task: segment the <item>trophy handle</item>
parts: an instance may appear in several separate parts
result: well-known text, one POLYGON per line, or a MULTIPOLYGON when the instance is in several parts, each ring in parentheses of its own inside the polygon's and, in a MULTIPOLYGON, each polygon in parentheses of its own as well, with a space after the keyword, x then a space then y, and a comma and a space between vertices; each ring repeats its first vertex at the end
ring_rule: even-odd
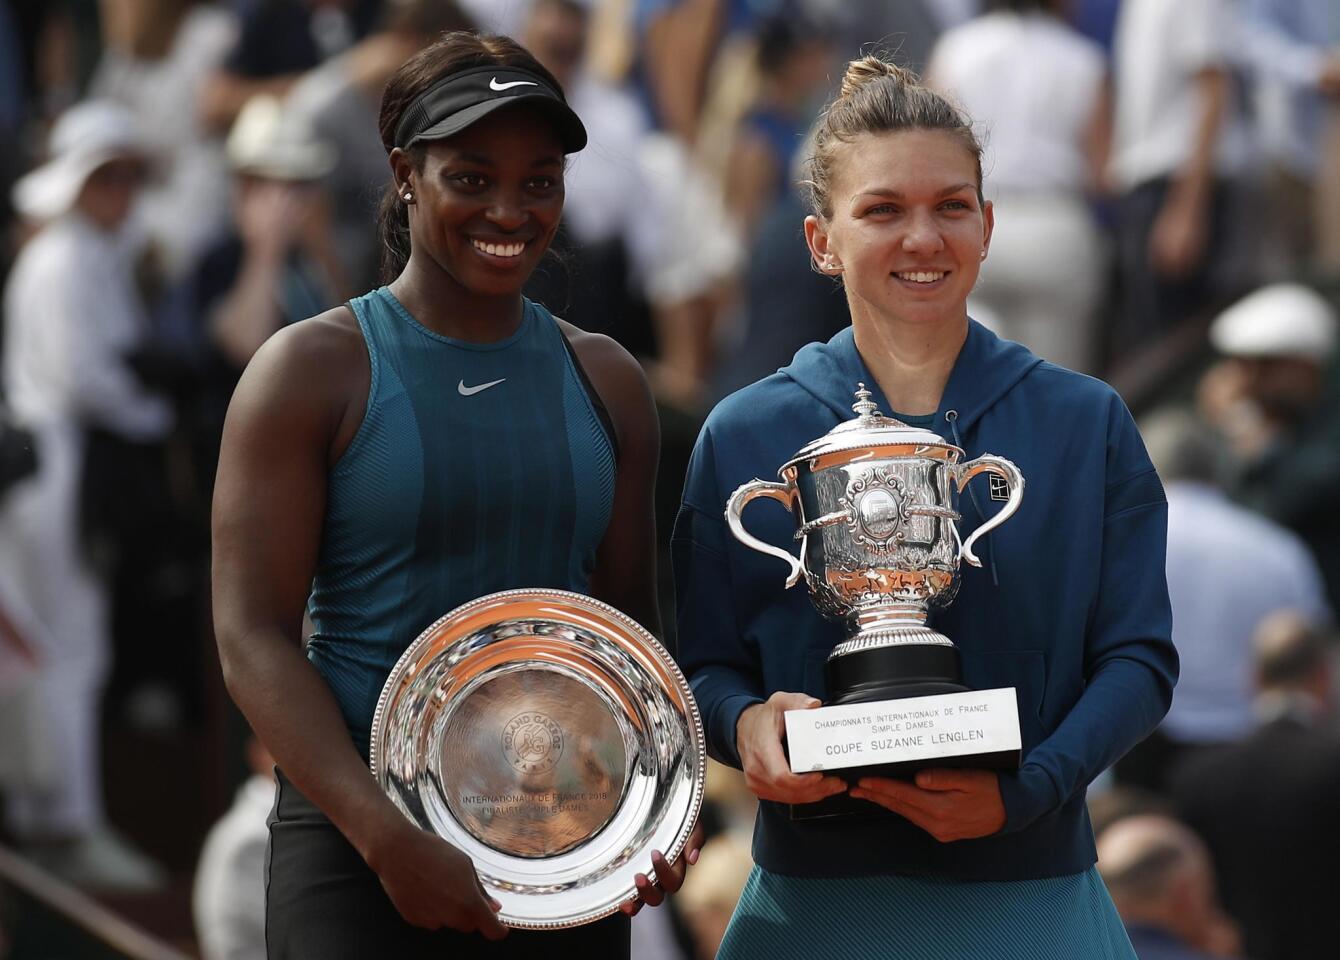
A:
POLYGON ((1007 502, 999 512, 980 526, 962 543, 961 558, 973 566, 981 567, 981 562, 972 550, 972 546, 979 538, 1002 524, 1014 514, 1020 505, 1024 488, 1024 478, 1018 469, 1010 460, 988 454, 959 465, 955 474, 958 489, 961 494, 968 482, 981 473, 996 474, 1005 480, 1009 492, 1007 502))
POLYGON ((734 536, 744 544, 760 552, 782 559, 789 565, 790 573, 786 581, 786 587, 794 586, 802 576, 803 568, 802 563, 787 551, 761 541, 751 535, 745 530, 740 513, 748 503, 758 497, 767 497, 778 501, 790 508, 794 497, 794 488, 788 484, 768 482, 757 479, 738 487, 728 500, 725 512, 725 518, 734 536))

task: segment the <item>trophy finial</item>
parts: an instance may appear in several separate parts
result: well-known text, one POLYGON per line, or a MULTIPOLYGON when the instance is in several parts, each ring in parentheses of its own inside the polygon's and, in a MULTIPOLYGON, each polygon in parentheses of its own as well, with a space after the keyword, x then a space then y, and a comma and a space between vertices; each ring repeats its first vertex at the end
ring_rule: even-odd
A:
POLYGON ((877 405, 871 400, 872 395, 863 382, 858 382, 858 390, 854 393, 857 399, 852 408, 857 415, 863 418, 869 417, 877 413, 877 405))

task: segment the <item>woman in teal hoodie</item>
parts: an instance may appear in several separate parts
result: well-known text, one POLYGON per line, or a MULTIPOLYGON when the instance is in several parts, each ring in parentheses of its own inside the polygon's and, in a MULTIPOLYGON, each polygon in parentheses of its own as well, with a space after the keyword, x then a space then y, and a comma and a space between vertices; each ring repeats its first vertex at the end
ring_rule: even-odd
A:
MULTIPOLYGON (((859 956, 926 959, 1134 957, 1098 874, 1083 792, 1093 778, 1153 729, 1168 707, 1177 672, 1164 570, 1167 502, 1125 404, 1106 384, 1050 364, 968 319, 966 303, 991 240, 994 214, 982 194, 980 147, 965 119, 912 75, 876 57, 853 61, 819 131, 812 166, 813 212, 804 227, 816 268, 844 284, 853 324, 827 343, 804 347, 789 367, 725 399, 710 415, 694 451, 674 538, 681 662, 697 695, 715 757, 741 769, 761 803, 755 833, 753 871, 723 946, 721 957, 859 956), (852 787, 825 773, 791 774, 782 747, 784 711, 817 706, 824 697, 824 662, 843 628, 820 617, 802 590, 786 591, 781 565, 732 538, 723 519, 724 502, 740 484, 773 474, 801 446, 849 418, 856 383, 866 383, 881 411, 944 436, 972 457, 990 451, 1014 461, 1028 481, 1028 496, 1009 522, 988 536, 984 568, 962 570, 958 598, 934 620, 961 651, 965 685, 1017 689, 1024 762, 1018 772, 923 770, 910 782, 865 777, 852 787), (878 818, 791 819, 788 807, 846 791, 891 813, 878 818)), ((791 544, 795 521, 782 510, 758 508, 748 518, 752 534, 781 548, 791 544)), ((961 498, 961 530, 973 530, 1000 507, 981 491, 961 498)))

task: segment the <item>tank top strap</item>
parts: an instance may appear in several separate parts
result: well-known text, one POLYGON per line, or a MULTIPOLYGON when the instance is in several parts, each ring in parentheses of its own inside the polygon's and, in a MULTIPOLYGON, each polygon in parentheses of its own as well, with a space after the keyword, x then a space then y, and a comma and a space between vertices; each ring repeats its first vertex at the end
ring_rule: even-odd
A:
POLYGON ((618 463, 620 452, 617 432, 607 407, 593 383, 573 345, 561 328, 557 317, 541 304, 525 299, 526 309, 535 311, 535 328, 542 328, 536 335, 544 336, 543 330, 553 331, 549 335, 557 341, 567 359, 568 374, 576 379, 591 408, 591 412, 599 422, 606 435, 614 461, 618 463))

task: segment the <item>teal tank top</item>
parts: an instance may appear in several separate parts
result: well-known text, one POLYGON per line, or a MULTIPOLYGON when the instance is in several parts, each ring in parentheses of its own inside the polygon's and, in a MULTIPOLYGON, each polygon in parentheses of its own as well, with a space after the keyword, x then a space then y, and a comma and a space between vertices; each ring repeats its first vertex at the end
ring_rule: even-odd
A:
POLYGON ((520 328, 506 340, 485 344, 467 343, 436 334, 418 323, 385 287, 349 302, 367 345, 372 373, 363 424, 328 476, 328 501, 308 612, 314 626, 306 654, 334 692, 353 740, 366 759, 373 715, 382 686, 400 655, 425 628, 460 604, 495 591, 535 586, 585 592, 612 510, 617 452, 595 396, 551 313, 525 300, 520 328))

